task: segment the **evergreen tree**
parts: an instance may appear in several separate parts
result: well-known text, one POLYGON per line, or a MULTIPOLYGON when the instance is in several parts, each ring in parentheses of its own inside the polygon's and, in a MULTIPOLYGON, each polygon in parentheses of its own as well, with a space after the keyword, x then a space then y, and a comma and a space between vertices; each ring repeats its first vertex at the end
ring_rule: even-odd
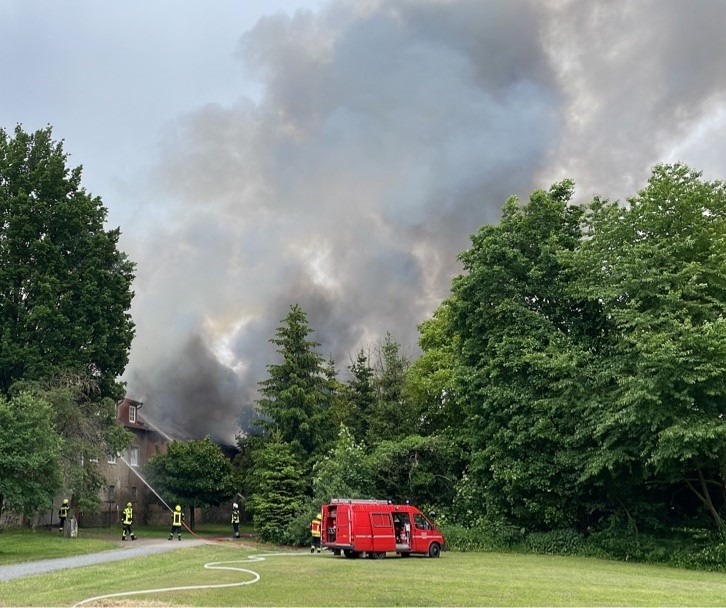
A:
POLYGON ((412 401, 407 398, 405 392, 406 378, 409 362, 402 352, 401 345, 395 341, 389 332, 376 347, 377 357, 374 368, 374 378, 375 402, 368 408, 367 425, 368 423, 367 441, 370 446, 385 440, 397 440, 418 432, 420 419, 412 401))
POLYGON ((351 431, 355 440, 362 441, 367 437, 368 427, 373 405, 376 399, 374 380, 374 370, 370 367, 368 357, 362 348, 348 368, 350 377, 345 386, 345 397, 350 406, 350 414, 347 420, 343 421, 351 431))
POLYGON ((290 444, 302 464, 315 455, 321 455, 334 439, 334 433, 328 411, 331 401, 331 387, 323 357, 315 350, 320 344, 308 338, 311 333, 306 314, 296 303, 290 307, 290 312, 282 322, 271 342, 276 345, 281 361, 267 366, 269 377, 260 383, 260 398, 257 402, 256 412, 258 417, 254 422, 268 438, 275 434, 279 435, 281 441, 290 444))
POLYGON ((303 471, 290 444, 283 441, 279 433, 275 433, 268 441, 253 453, 253 465, 249 475, 249 484, 251 495, 247 503, 252 515, 253 525, 261 540, 265 542, 283 543, 288 538, 290 525, 306 504, 305 494, 306 486, 303 475, 303 471))

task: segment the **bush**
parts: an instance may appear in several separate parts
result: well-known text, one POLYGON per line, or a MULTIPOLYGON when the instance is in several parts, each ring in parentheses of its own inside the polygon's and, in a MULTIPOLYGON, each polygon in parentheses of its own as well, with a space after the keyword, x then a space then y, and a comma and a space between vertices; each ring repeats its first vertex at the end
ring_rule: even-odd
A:
POLYGON ((521 541, 522 535, 519 529, 505 524, 493 524, 482 524, 469 528, 460 525, 450 524, 441 524, 440 528, 444 536, 447 549, 461 551, 501 551, 511 549, 521 541))
POLYGON ((585 540, 583 536, 573 529, 560 529, 544 532, 533 532, 527 536, 524 545, 526 549, 534 553, 557 555, 581 555, 587 553, 585 540))
POLYGON ((671 561, 673 565, 681 567, 714 572, 726 572, 726 542, 722 541, 712 543, 699 549, 680 551, 674 555, 671 561))

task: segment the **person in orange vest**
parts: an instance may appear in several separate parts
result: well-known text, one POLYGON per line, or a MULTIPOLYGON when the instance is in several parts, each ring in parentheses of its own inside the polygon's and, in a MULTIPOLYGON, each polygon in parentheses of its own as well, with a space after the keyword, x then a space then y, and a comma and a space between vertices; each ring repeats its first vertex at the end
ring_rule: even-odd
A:
POLYGON ((317 553, 321 553, 321 524, 322 514, 317 514, 311 523, 311 553, 314 553, 317 548, 317 553))
POLYGON ((178 540, 181 541, 181 535, 182 523, 184 519, 184 515, 180 505, 176 505, 175 509, 172 513, 172 527, 169 535, 168 540, 172 540, 175 533, 178 535, 178 540))
POLYGON ((60 522, 59 527, 59 532, 62 533, 64 532, 64 528, 65 522, 68 516, 69 508, 69 503, 68 499, 64 499, 58 513, 59 518, 60 522))

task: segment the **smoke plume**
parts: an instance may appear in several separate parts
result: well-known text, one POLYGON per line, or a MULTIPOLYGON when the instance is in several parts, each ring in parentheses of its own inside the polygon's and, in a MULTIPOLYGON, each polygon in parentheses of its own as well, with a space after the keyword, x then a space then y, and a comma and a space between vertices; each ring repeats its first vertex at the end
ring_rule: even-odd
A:
MULTIPOLYGON (((145 413, 191 436, 229 441, 248 424, 259 381, 266 379, 266 366, 277 361, 270 340, 292 303, 301 304, 324 354, 344 370, 352 355, 388 332, 407 349, 416 345, 417 327, 448 294, 452 277, 461 270, 456 259, 480 225, 498 222, 503 201, 513 193, 522 197, 567 176, 576 180, 581 201, 597 193, 617 199, 637 192, 656 162, 704 159, 709 144, 724 148, 725 43, 719 27, 726 21, 726 3, 702 0, 686 3, 677 0, 600 2, 517 0, 336 0, 319 11, 265 17, 250 31, 240 34, 240 67, 259 79, 261 94, 257 100, 241 97, 233 107, 210 104, 172 122, 162 138, 153 194, 159 205, 157 221, 147 227, 130 255, 139 262, 133 315, 138 329, 126 377, 129 396, 145 401, 145 413)), ((723 167, 694 165, 715 172, 723 167)))

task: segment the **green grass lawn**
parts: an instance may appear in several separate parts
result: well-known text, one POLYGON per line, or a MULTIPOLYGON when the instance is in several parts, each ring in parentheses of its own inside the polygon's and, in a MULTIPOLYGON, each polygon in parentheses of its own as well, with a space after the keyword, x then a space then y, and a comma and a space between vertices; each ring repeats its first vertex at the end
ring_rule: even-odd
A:
POLYGON ((261 553, 246 544, 226 541, 179 549, 166 553, 77 569, 71 575, 65 571, 0 583, 0 606, 72 606, 81 601, 107 594, 184 586, 210 586, 206 589, 159 591, 96 601, 85 605, 122 606, 598 606, 720 606, 726 605, 726 575, 591 559, 513 554, 444 552, 440 559, 416 558, 404 559, 390 555, 385 560, 350 560, 327 553, 312 555, 306 550, 278 551, 261 561, 250 561, 247 557, 261 553))

